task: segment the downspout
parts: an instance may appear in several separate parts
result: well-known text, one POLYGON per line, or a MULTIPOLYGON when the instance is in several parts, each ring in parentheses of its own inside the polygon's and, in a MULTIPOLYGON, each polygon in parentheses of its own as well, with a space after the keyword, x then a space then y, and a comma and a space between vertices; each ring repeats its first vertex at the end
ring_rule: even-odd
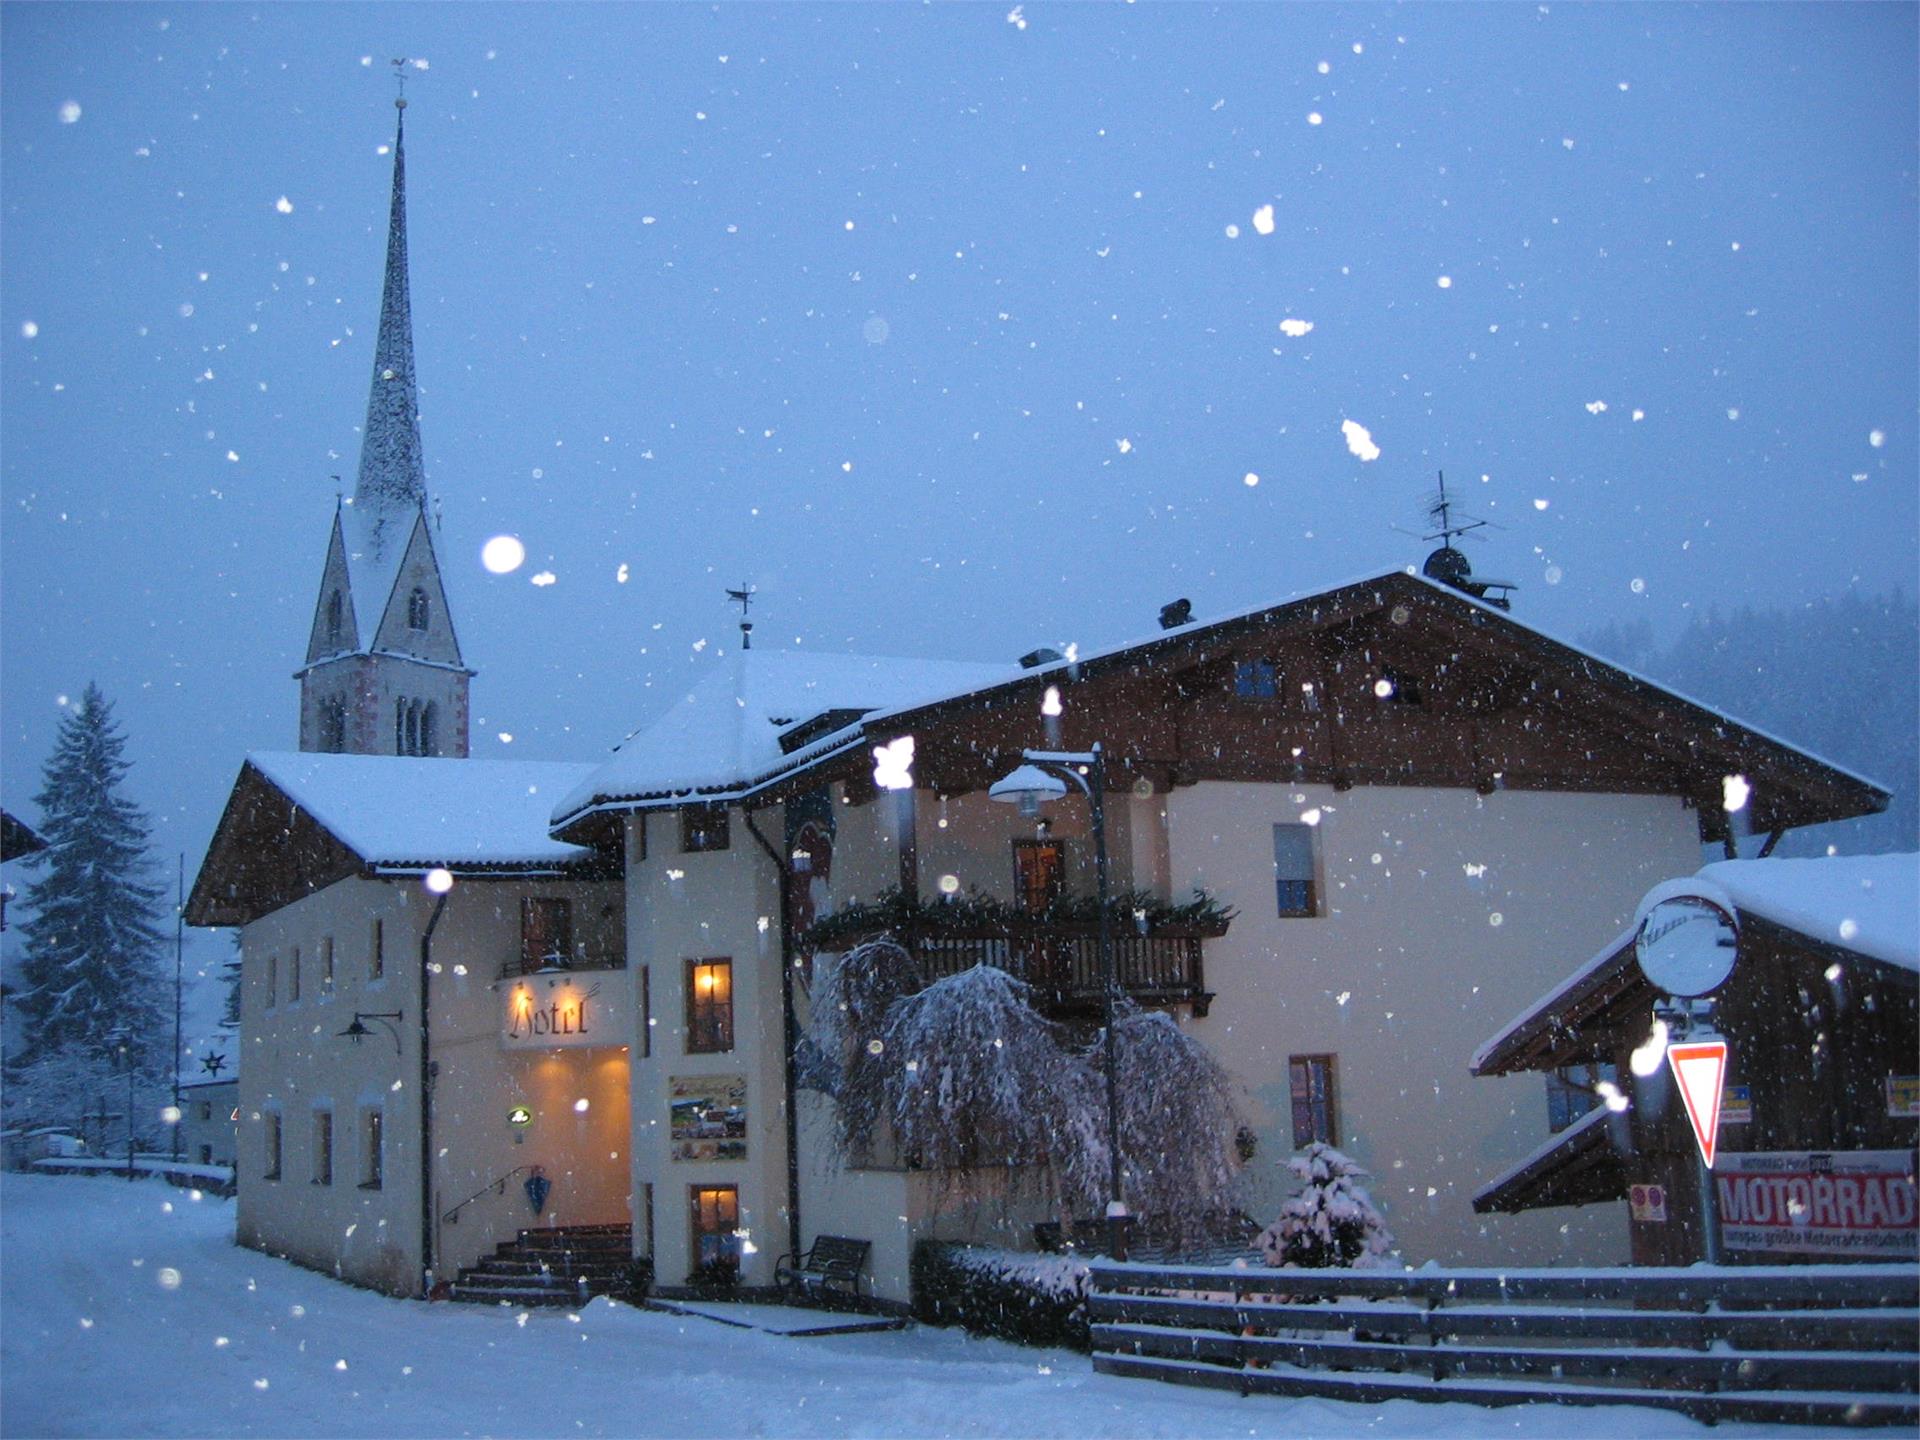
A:
POLYGON ((796 1257, 802 1254, 796 1100, 797 1084, 795 1053, 798 1039, 796 1010, 793 989, 793 938, 791 926, 791 874, 784 858, 761 833, 750 811, 743 809, 742 814, 749 831, 774 864, 779 879, 781 988, 783 1021, 784 1124, 786 1151, 788 1236, 788 1253, 796 1257))
POLYGON ((433 1262, 435 1233, 432 1182, 432 1093, 433 1063, 430 1056, 430 1022, 429 999, 431 942, 451 892, 443 890, 437 897, 420 940, 419 1046, 420 1166, 421 1256, 421 1298, 430 1299, 434 1284, 433 1262))

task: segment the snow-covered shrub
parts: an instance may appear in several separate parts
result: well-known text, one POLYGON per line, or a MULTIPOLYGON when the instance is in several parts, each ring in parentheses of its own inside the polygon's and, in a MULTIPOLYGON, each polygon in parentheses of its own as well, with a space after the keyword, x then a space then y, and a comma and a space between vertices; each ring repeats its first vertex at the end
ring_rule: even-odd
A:
MULTIPOLYGON (((1181 1030, 1171 1015, 1123 1003, 1116 1012, 1117 1107, 1124 1194, 1131 1211, 1163 1226, 1177 1243, 1200 1239, 1229 1208, 1227 1193, 1241 1162, 1234 1142, 1239 1126, 1230 1078, 1200 1043, 1181 1030)), ((1083 1213, 1102 1214, 1107 1196, 1105 1105, 1105 1055, 1102 1034, 1085 1053, 1097 1088, 1098 1145, 1088 1145, 1067 1165, 1069 1187, 1083 1213)))
POLYGON ((1086 1297, 1089 1270, 1085 1262, 1067 1255, 1042 1255, 924 1240, 916 1244, 911 1261, 911 1287, 915 1317, 924 1323, 962 1326, 969 1331, 1030 1344, 1090 1350, 1086 1297))
POLYGON ((1282 1204, 1279 1216, 1255 1241, 1268 1265, 1283 1268, 1377 1268, 1385 1265, 1395 1241, 1361 1181, 1369 1177, 1368 1172, 1339 1150, 1316 1141, 1286 1164, 1304 1187, 1282 1204))

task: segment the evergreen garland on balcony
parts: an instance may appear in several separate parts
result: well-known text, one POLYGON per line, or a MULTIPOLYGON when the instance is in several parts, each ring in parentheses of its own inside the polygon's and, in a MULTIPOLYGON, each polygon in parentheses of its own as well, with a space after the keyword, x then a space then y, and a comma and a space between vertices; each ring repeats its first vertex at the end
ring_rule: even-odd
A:
MULTIPOLYGON (((890 885, 872 902, 853 902, 817 920, 800 941, 813 951, 835 951, 885 933, 901 938, 917 931, 1015 931, 1052 926, 1091 927, 1097 925, 1100 911, 1095 896, 1063 895, 1037 914, 973 888, 964 895, 928 901, 890 885)), ((1108 912, 1115 934, 1152 934, 1187 928, 1213 934, 1224 933, 1236 911, 1198 887, 1185 902, 1173 903, 1136 888, 1110 898, 1108 912)))

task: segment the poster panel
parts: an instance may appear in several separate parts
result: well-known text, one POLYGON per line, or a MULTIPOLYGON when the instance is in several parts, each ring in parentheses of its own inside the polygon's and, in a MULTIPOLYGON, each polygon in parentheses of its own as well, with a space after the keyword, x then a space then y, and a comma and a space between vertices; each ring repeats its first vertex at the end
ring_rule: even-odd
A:
POLYGON ((1722 1152, 1714 1172, 1723 1248, 1781 1256, 1803 1255, 1844 1256, 1889 1261, 1914 1260, 1917 1254, 1915 1156, 1910 1150, 1879 1150, 1846 1152, 1722 1152))
POLYGON ((671 1159, 675 1161, 743 1161, 747 1155, 746 1076, 735 1074, 669 1077, 671 1159))

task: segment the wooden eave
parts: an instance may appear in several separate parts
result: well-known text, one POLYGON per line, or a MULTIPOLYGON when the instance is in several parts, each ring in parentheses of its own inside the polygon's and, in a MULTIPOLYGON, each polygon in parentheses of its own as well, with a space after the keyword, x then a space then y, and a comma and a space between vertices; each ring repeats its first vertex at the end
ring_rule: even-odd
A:
POLYGON ((1630 939, 1601 961, 1575 985, 1549 997, 1471 1068, 1472 1075, 1483 1077, 1551 1070, 1573 1065, 1612 1060, 1622 1029, 1645 1022, 1655 998, 1637 963, 1630 939))
POLYGON ((324 827, 248 761, 241 769, 185 908, 185 921, 194 926, 234 926, 247 924, 339 881, 368 871, 362 858, 324 827))
POLYGON ((1609 1117, 1563 1131, 1563 1141, 1533 1158, 1528 1164, 1475 1195, 1472 1203, 1475 1213, 1515 1213, 1532 1209, 1626 1199, 1629 1183, 1623 1159, 1611 1140, 1609 1117))

